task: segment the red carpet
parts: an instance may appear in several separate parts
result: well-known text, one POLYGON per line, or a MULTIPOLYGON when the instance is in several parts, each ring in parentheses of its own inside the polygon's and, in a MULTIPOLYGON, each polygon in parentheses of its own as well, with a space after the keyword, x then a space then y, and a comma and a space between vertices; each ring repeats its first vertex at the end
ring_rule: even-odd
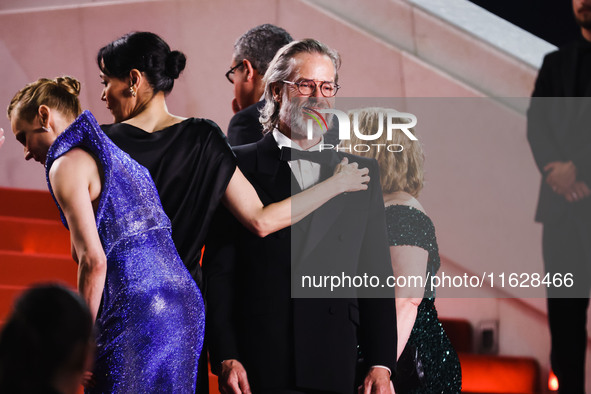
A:
MULTIPOLYGON (((48 192, 0 188, 0 325, 10 312, 14 300, 27 288, 37 283, 48 282, 59 282, 75 289, 77 268, 70 254, 69 234, 60 221, 57 208, 48 192)), ((463 374, 463 392, 480 393, 539 393, 539 367, 535 360, 526 358, 490 356, 471 354, 472 344, 472 332, 468 321, 450 320, 443 323, 453 343, 460 352, 463 374)), ((217 377, 210 374, 210 393, 217 394, 217 377)))
POLYGON ((0 322, 5 320, 15 299, 25 289, 36 283, 49 282, 60 282, 75 289, 76 281, 77 267, 70 255, 69 234, 60 221, 57 208, 48 192, 0 188, 0 322))

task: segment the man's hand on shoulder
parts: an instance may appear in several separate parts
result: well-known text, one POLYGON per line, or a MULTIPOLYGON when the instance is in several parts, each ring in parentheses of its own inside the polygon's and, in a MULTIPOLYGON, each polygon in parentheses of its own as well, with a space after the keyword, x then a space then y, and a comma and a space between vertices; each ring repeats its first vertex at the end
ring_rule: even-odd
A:
POLYGON ((241 363, 238 360, 232 359, 223 361, 219 378, 219 389, 222 394, 251 394, 251 392, 248 381, 246 371, 241 363))
POLYGON ((394 392, 393 386, 390 379, 390 373, 387 369, 378 367, 372 367, 365 378, 363 385, 359 387, 358 392, 360 394, 371 394, 375 393, 380 394, 393 394, 394 392))

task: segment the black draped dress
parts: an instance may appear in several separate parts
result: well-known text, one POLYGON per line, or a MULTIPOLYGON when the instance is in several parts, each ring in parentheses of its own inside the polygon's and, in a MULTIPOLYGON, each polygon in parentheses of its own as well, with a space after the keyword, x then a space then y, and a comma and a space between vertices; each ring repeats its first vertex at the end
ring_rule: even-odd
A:
POLYGON ((161 130, 150 133, 131 125, 123 123, 100 126, 114 143, 149 170, 159 193, 164 210, 172 224, 172 237, 181 259, 201 289, 202 279, 199 263, 205 238, 214 213, 236 168, 235 158, 225 136, 216 124, 210 120, 198 118, 189 118, 181 122, 161 130))

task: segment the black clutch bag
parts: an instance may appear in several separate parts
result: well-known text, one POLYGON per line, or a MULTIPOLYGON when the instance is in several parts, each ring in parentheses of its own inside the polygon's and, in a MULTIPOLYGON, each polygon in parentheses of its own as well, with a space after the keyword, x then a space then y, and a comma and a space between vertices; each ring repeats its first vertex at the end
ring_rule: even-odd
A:
POLYGON ((419 354, 418 349, 413 345, 407 343, 396 364, 396 371, 393 382, 397 394, 407 393, 420 388, 424 380, 424 369, 419 354))

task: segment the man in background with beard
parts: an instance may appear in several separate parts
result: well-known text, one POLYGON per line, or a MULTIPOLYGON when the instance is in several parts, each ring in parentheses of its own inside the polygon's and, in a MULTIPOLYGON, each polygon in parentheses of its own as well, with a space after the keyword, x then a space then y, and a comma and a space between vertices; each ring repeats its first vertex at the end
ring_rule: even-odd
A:
POLYGON ((265 137, 256 143, 234 148, 239 167, 252 184, 265 205, 282 200, 327 178, 344 157, 368 169, 371 179, 367 190, 337 196, 297 224, 263 238, 252 235, 224 211, 220 212, 209 235, 203 263, 207 286, 208 317, 206 327, 213 370, 219 377, 220 390, 224 393, 239 393, 310 394, 337 393, 352 394, 361 384, 365 393, 391 393, 391 378, 395 368, 396 322, 393 292, 387 290, 377 297, 368 289, 346 289, 335 297, 328 293, 330 289, 306 289, 301 283, 303 275, 376 274, 383 282, 392 272, 386 236, 383 203, 376 161, 331 151, 317 152, 316 158, 301 158, 298 154, 313 154, 322 143, 322 133, 315 133, 308 140, 303 110, 329 106, 338 89, 336 73, 341 61, 338 53, 316 40, 306 39, 288 44, 279 51, 265 74, 265 104, 262 115, 265 137))
POLYGON ((552 285, 547 288, 548 314, 551 338, 551 366, 558 379, 560 393, 585 393, 585 359, 587 340, 586 322, 589 299, 591 264, 591 176, 591 46, 591 0, 573 0, 574 15, 581 29, 582 39, 547 55, 539 72, 528 113, 528 139, 537 165, 542 175, 542 179, 536 216, 536 221, 543 223, 543 252, 545 272, 551 275, 550 280, 557 274, 563 278, 567 275, 572 275, 574 285, 570 287, 552 285))

